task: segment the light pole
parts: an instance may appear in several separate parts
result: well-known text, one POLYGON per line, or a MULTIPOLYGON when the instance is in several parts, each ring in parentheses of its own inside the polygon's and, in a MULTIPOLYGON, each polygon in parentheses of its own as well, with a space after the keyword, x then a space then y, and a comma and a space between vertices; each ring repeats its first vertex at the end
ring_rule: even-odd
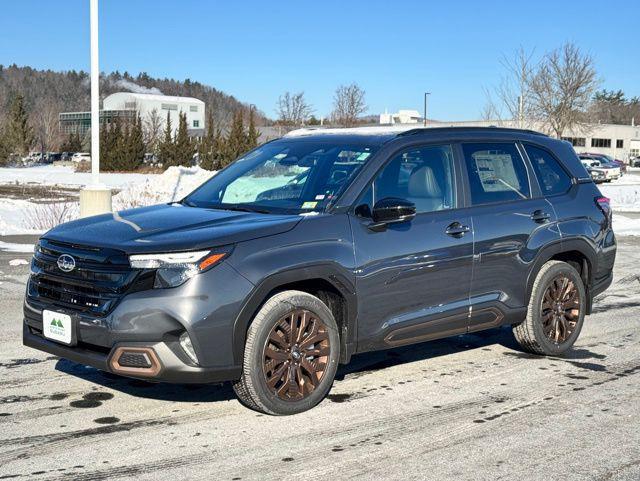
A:
POLYGON ((80 190, 80 216, 85 217, 112 211, 111 190, 99 183, 99 164, 100 158, 99 131, 100 127, 99 94, 98 17, 98 0, 90 0, 90 45, 91 67, 90 79, 91 92, 91 183, 80 190))
POLYGON ((427 125, 427 108, 428 96, 432 93, 428 92, 425 92, 424 95, 424 113, 423 126, 426 127, 427 125))

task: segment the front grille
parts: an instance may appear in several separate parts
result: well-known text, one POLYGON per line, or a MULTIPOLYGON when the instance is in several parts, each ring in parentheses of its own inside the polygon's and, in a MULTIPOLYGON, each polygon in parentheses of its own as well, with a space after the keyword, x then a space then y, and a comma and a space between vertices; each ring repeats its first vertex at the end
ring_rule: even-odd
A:
POLYGON ((41 304, 51 304, 100 316, 108 314, 115 306, 124 294, 134 288, 139 289, 138 281, 145 278, 144 272, 130 268, 126 254, 120 251, 50 241, 42 239, 36 249, 31 266, 32 273, 29 283, 28 295, 31 300, 41 304), (58 258, 66 253, 75 259, 75 268, 69 272, 62 271, 58 266, 58 258))

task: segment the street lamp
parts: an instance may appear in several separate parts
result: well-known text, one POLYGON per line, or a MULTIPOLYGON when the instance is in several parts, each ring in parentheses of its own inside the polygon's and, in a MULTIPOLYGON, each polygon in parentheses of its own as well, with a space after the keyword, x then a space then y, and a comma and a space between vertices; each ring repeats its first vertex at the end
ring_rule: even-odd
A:
POLYGON ((85 217, 110 212, 112 208, 111 190, 99 182, 99 162, 100 158, 99 131, 100 127, 99 94, 98 17, 98 0, 90 0, 90 36, 91 70, 90 78, 91 84, 91 183, 80 190, 80 216, 85 217))
POLYGON ((427 125, 427 108, 428 96, 432 93, 428 92, 425 92, 424 95, 424 116, 423 123, 424 127, 428 126, 427 125))

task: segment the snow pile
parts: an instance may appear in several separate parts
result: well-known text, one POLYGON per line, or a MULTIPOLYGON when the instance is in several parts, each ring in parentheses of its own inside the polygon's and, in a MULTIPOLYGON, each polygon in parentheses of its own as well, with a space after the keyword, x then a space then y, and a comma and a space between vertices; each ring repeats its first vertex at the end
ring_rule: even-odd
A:
POLYGON ((32 253, 34 250, 34 245, 32 244, 7 243, 7 242, 0 241, 0 251, 16 252, 23 253, 32 253))
POLYGON ((13 259, 9 261, 9 265, 14 267, 24 265, 28 265, 29 263, 27 260, 23 259, 13 259))
MULTIPOLYGON (((640 212, 640 184, 634 184, 622 185, 619 183, 607 185, 599 185, 599 188, 603 195, 611 199, 611 205, 615 213, 616 212, 640 212)), ((640 177, 640 176, 624 176, 627 177, 640 177)))
POLYGON ((618 214, 614 214, 613 219, 613 228, 616 236, 640 236, 640 219, 633 219, 618 214))
POLYGON ((30 217, 31 213, 38 209, 38 204, 20 199, 14 199, 2 198, 0 201, 0 236, 26 234, 39 234, 44 231, 25 226, 25 218, 30 217))
MULTIPOLYGON (((73 166, 38 165, 38 166, 20 168, 16 167, 12 168, 0 168, 0 184, 16 183, 21 184, 26 184, 31 183, 43 185, 80 186, 90 184, 92 180, 90 172, 85 173, 75 172, 73 166)), ((132 182, 138 183, 154 177, 158 177, 160 174, 116 173, 100 172, 100 182, 109 187, 119 189, 132 182)))
POLYGON ((214 175, 216 171, 210 171, 197 167, 175 167, 170 167, 161 175, 150 176, 144 181, 130 183, 118 194, 113 197, 113 208, 118 211, 138 207, 180 200, 214 175))

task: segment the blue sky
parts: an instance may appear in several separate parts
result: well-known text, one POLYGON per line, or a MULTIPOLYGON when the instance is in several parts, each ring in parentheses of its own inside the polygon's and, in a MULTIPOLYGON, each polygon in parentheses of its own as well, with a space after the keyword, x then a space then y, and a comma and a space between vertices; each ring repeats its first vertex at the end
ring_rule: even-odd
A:
MULTIPOLYGON (((329 114, 336 85, 355 81, 366 90, 369 113, 406 108, 422 109, 422 92, 431 91, 429 117, 445 120, 477 118, 486 100, 482 89, 497 84, 501 75, 500 58, 521 46, 540 54, 570 40, 594 57, 604 88, 624 90, 628 96, 640 95, 640 2, 636 0, 582 1, 539 0, 534 2, 498 1, 335 1, 275 0, 271 1, 141 0, 101 0, 100 13, 101 70, 137 73, 145 71, 154 76, 197 80, 225 91, 273 116, 277 98, 283 91, 304 91, 317 116, 329 114)), ((16 64, 58 70, 89 69, 88 0, 4 0, 0 20, 0 64, 16 64)))

